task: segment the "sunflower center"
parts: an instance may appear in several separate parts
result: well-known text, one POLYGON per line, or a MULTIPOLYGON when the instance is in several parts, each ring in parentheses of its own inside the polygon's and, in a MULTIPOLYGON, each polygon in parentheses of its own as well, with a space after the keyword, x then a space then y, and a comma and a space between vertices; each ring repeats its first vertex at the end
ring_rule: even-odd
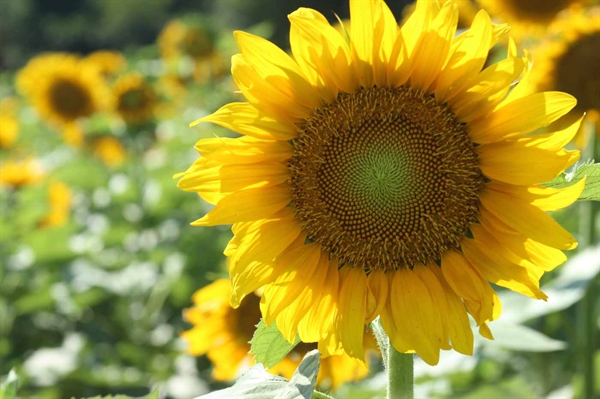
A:
POLYGON ((92 113, 91 99, 89 93, 80 85, 75 82, 64 79, 62 80, 57 80, 50 88, 49 96, 53 107, 60 115, 67 119, 75 119, 87 116, 92 113))
POLYGON ((234 315, 235 325, 230 326, 229 331, 234 332, 238 332, 240 337, 246 342, 250 341, 252 338, 256 329, 256 326, 259 322, 261 318, 260 307, 260 297, 252 293, 252 294, 246 296, 237 310, 230 309, 230 312, 234 315))
POLYGON ((119 104, 118 106, 120 110, 134 110, 142 108, 146 105, 147 101, 147 95, 146 91, 142 88, 134 88, 136 89, 131 89, 122 94, 119 98, 119 104))
POLYGON ((186 33, 181 45, 182 51, 186 54, 194 58, 201 58, 211 53, 213 49, 213 43, 209 33, 201 29, 194 28, 190 28, 186 33))
POLYGON ((294 152, 289 164, 291 172, 292 205, 310 240, 318 242, 338 261, 369 270, 375 268, 391 269, 436 261, 448 248, 457 247, 478 214, 478 193, 483 183, 483 177, 479 169, 473 144, 468 138, 465 128, 447 107, 438 104, 433 97, 411 88, 401 87, 396 89, 382 88, 365 89, 353 94, 340 94, 336 102, 317 109, 311 118, 299 126, 300 134, 293 142, 294 152))
POLYGON ((597 68, 600 64, 600 32, 597 32, 583 37, 574 43, 570 45, 569 49, 561 56, 557 64, 556 77, 556 89, 562 91, 568 92, 576 97, 578 101, 576 108, 579 111, 588 111, 593 109, 600 110, 600 75, 597 68))

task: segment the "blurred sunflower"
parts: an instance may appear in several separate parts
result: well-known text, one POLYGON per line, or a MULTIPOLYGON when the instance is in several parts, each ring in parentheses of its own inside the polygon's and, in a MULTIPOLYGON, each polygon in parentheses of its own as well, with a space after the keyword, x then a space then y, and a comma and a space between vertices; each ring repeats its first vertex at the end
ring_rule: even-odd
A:
POLYGON ((8 98, 3 98, 0 102, 0 148, 10 148, 17 138, 19 129, 19 124, 16 116, 17 110, 17 99, 10 97, 8 98))
POLYGON ((116 73, 124 69, 126 65, 126 60, 124 56, 119 52, 115 51, 104 50, 100 50, 90 53, 85 59, 86 61, 95 65, 100 69, 101 73, 108 76, 116 73))
POLYGON ((215 35, 200 18, 191 17, 184 20, 173 20, 168 23, 160 34, 158 40, 158 44, 161 51, 162 58, 169 64, 174 62, 178 63, 183 59, 191 60, 193 64, 193 69, 192 74, 195 80, 200 82, 204 82, 213 77, 222 76, 225 72, 226 68, 226 64, 217 50, 215 44, 215 35))
POLYGON ((108 166, 112 167, 116 167, 120 165, 125 161, 126 155, 126 150, 118 139, 111 135, 103 135, 98 137, 94 137, 91 141, 92 153, 101 160, 108 166))
POLYGON ((109 92, 104 80, 97 67, 73 55, 64 53, 49 53, 35 57, 18 73, 16 83, 18 90, 29 99, 40 115, 48 121, 63 126, 82 118, 90 116, 97 111, 105 109, 109 100, 109 92))
MULTIPOLYGON (((596 124, 596 130, 600 135, 600 6, 586 9, 581 8, 572 10, 561 18, 557 19, 549 29, 548 38, 531 51, 537 65, 524 84, 528 85, 532 92, 544 90, 558 90, 572 94, 578 101, 577 106, 565 117, 567 121, 575 119, 583 112, 587 112, 586 117, 596 124)), ((584 129, 581 129, 574 141, 580 149, 588 141, 584 135, 584 129)))
POLYGON ((536 37, 542 36, 546 31, 549 25, 557 16, 562 11, 572 7, 576 7, 583 3, 590 3, 586 0, 481 0, 477 0, 481 7, 490 13, 491 16, 499 19, 500 21, 508 23, 511 27, 511 35, 520 41, 530 35, 536 37))
POLYGON ((558 119, 573 108, 577 101, 567 93, 549 92, 526 95, 519 86, 507 95, 512 84, 529 63, 510 41, 507 58, 482 70, 489 50, 508 33, 507 25, 494 26, 485 10, 478 12, 470 29, 455 37, 458 15, 456 4, 422 0, 400 30, 384 1, 350 1, 351 26, 349 43, 315 10, 302 8, 290 15, 292 58, 267 40, 242 32, 234 33, 242 53, 232 58, 232 74, 247 102, 232 103, 193 123, 212 122, 244 135, 239 138, 210 138, 195 144, 202 157, 180 176, 179 188, 195 192, 216 207, 192 225, 233 224, 234 237, 226 249, 232 283, 231 305, 238 307, 245 296, 264 286, 261 310, 266 324, 274 322, 290 342, 298 332, 303 342, 318 342, 322 354, 346 353, 363 360, 363 325, 379 317, 394 347, 401 352, 415 352, 428 364, 437 364, 440 349, 453 349, 469 355, 473 350, 473 336, 466 312, 474 318, 483 337, 493 338, 487 323, 498 318, 502 307, 490 282, 540 300, 547 297, 539 288, 540 275, 567 260, 561 250, 576 248, 576 240, 543 211, 560 209, 575 201, 583 189, 584 181, 563 190, 540 186, 577 161, 580 152, 563 149, 577 131, 578 123, 550 134, 533 136, 527 134, 558 119))
MULTIPOLYGON (((184 318, 195 326, 191 329, 182 333, 182 337, 188 342, 191 355, 207 355, 214 365, 213 378, 223 381, 232 380, 246 368, 254 363, 253 356, 249 354, 250 347, 249 343, 260 320, 260 297, 253 293, 247 296, 238 309, 232 309, 229 303, 231 284, 228 279, 220 279, 196 292, 193 297, 195 307, 184 310, 184 318)), ((369 373, 366 368, 346 355, 323 357, 317 382, 321 386, 326 386, 330 389, 335 389, 345 382, 364 378, 369 373)), ((316 349, 316 345, 299 343, 283 360, 270 370, 273 374, 280 374, 289 379, 306 353, 311 350, 316 349)), ((375 349, 376 345, 371 335, 367 333, 365 343, 369 349, 375 349)))
POLYGON ((154 118, 155 109, 157 106, 158 98, 153 88, 143 76, 138 73, 133 72, 121 77, 115 82, 113 90, 114 91, 116 111, 127 124, 139 124, 147 122, 154 118))
POLYGON ((15 188, 39 182, 44 177, 44 171, 40 161, 32 157, 28 157, 28 158, 16 161, 8 161, 0 164, 0 186, 9 186, 15 188))
POLYGON ((40 221, 40 225, 46 227, 58 227, 63 225, 68 221, 72 204, 72 193, 69 187, 65 184, 59 181, 54 181, 49 185, 48 192, 48 200, 50 209, 47 215, 40 221))

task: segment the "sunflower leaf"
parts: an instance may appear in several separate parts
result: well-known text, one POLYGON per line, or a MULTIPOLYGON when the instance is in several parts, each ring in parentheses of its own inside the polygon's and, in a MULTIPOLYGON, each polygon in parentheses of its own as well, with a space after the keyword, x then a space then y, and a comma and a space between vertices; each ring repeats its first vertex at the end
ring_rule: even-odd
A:
POLYGON ((14 370, 12 368, 4 381, 0 386, 0 399, 13 399, 16 397, 16 393, 18 384, 18 377, 14 370))
POLYGON ((575 167, 571 172, 562 174, 550 181, 542 184, 547 187, 558 188, 563 188, 568 187, 576 183, 585 177, 587 177, 585 187, 578 200, 581 201, 600 201, 600 163, 595 163, 591 160, 575 167))
POLYGON ((275 399, 309 399, 313 397, 313 392, 320 366, 320 353, 316 350, 312 350, 306 354, 302 361, 294 373, 291 379, 284 389, 275 396, 275 399))
POLYGON ((254 355, 257 363, 262 363, 268 368, 273 367, 287 355, 300 341, 297 335, 293 344, 286 340, 278 329, 275 322, 268 326, 261 320, 258 325, 253 337, 250 342, 251 346, 250 354, 254 355))

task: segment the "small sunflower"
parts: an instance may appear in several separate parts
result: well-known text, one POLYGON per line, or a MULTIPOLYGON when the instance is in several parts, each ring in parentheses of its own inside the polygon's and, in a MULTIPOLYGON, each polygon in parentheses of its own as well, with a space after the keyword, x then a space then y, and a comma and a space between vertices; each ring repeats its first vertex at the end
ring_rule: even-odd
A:
POLYGON ((16 116, 17 110, 17 103, 15 98, 5 98, 0 101, 0 148, 10 148, 17 139, 19 128, 19 123, 16 116))
POLYGON ((261 312, 266 324, 274 322, 290 342, 298 332, 303 342, 318 342, 321 353, 334 354, 344 351, 354 358, 364 359, 364 325, 379 317, 394 347, 401 352, 415 352, 428 364, 437 364, 440 349, 452 349, 472 355, 473 337, 467 314, 474 318, 483 337, 493 338, 487 323, 500 317, 501 303, 490 282, 539 300, 547 297, 539 288, 540 275, 567 260, 562 251, 577 247, 575 239, 543 211, 560 209, 575 201, 583 189, 583 181, 564 190, 540 186, 576 162, 580 152, 562 149, 579 128, 577 123, 546 135, 528 134, 555 121, 575 107, 576 99, 562 92, 547 92, 525 95, 519 86, 507 93, 529 64, 511 41, 506 59, 483 69, 489 50, 509 32, 506 25, 494 26, 485 10, 477 13, 470 29, 455 37, 458 15, 456 3, 421 0, 401 29, 384 1, 350 1, 351 28, 348 42, 315 10, 302 8, 290 15, 292 57, 265 39, 242 32, 234 33, 241 52, 232 58, 232 74, 247 102, 232 103, 193 123, 211 122, 240 133, 243 137, 203 139, 195 145, 201 156, 182 176, 178 187, 195 192, 215 207, 192 225, 201 226, 231 224, 234 235, 224 253, 229 257, 233 307, 239 307, 243 298, 263 286, 261 312))
POLYGON ((34 57, 18 74, 16 84, 20 92, 30 100, 41 116, 50 122, 62 125, 74 122, 78 119, 91 116, 95 112, 105 109, 109 96, 105 82, 98 68, 92 64, 70 54, 62 53, 50 53, 34 57))
MULTIPOLYGON (((550 33, 545 41, 541 42, 537 48, 532 49, 532 55, 535 60, 536 67, 529 76, 525 84, 529 86, 532 92, 546 90, 557 90, 566 92, 576 97, 579 102, 566 118, 575 120, 582 112, 587 112, 587 117, 596 123, 597 129, 600 133, 600 6, 586 9, 580 8, 572 10, 561 18, 557 19, 548 29, 550 33)), ((580 149, 587 141, 583 136, 582 128, 575 140, 580 149)))
POLYGON ((0 164, 0 186, 7 186, 15 188, 36 183, 40 181, 44 175, 44 170, 39 160, 32 157, 29 157, 25 159, 14 161, 10 161, 0 164))
POLYGON ((158 102, 158 98, 153 88, 143 76, 137 73, 130 73, 123 76, 116 81, 113 88, 115 100, 114 101, 117 113, 121 116, 126 123, 133 124, 138 124, 150 121, 154 118, 155 109, 158 102))
POLYGON ((64 225, 69 218, 72 204, 72 192, 66 184, 58 181, 54 181, 49 185, 48 192, 48 200, 50 209, 47 215, 41 220, 40 225, 44 227, 58 227, 64 225))
POLYGON ((126 65, 126 60, 124 56, 119 52, 115 51, 104 50, 100 50, 92 53, 85 57, 86 61, 93 64, 97 66, 103 74, 108 76, 116 73, 124 69, 126 65))
MULTIPOLYGON (((253 363, 253 357, 249 353, 250 347, 249 343, 260 320, 259 297, 253 293, 247 296, 238 309, 232 309, 229 303, 231 284, 228 279, 220 279, 194 293, 193 299, 195 307, 184 310, 184 318, 195 326, 190 330, 183 332, 182 337, 189 343, 189 352, 194 355, 207 355, 214 365, 213 375, 216 380, 226 381, 234 379, 242 371, 253 363)), ((326 386, 330 389, 335 389, 345 382, 364 378, 369 373, 366 368, 346 355, 323 357, 317 382, 321 386, 326 386)), ((300 343, 279 363, 269 371, 275 374, 280 374, 289 379, 306 353, 311 350, 316 349, 316 345, 300 343)), ((375 349, 376 345, 371 335, 367 334, 365 343, 369 349, 375 349)))
POLYGON ((158 40, 158 44, 161 51, 162 58, 169 64, 180 61, 187 58, 192 61, 194 68, 192 73, 196 81, 204 82, 213 77, 217 77, 223 75, 225 70, 225 63, 216 48, 215 37, 214 33, 208 28, 206 23, 199 18, 191 17, 185 20, 173 20, 168 23, 160 34, 158 40))
POLYGON ((111 167, 116 167, 120 165, 125 161, 126 155, 126 150, 118 139, 111 135, 102 135, 102 136, 93 138, 91 142, 92 150, 93 154, 100 159, 107 165, 111 167))
POLYGON ((583 3, 590 2, 586 0, 477 0, 481 7, 490 13, 491 17, 496 17, 500 20, 509 24, 512 28, 511 33, 516 39, 521 40, 530 35, 536 37, 542 36, 546 31, 548 26, 562 11, 572 7, 576 7, 583 3))

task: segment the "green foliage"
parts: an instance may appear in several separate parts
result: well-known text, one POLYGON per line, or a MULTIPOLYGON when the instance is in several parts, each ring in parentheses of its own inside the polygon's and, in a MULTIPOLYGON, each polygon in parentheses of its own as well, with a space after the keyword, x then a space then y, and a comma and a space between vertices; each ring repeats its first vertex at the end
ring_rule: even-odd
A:
POLYGON ((283 378, 271 375, 265 371, 263 364, 257 364, 236 381, 232 387, 201 396, 196 399, 227 399, 232 398, 261 399, 269 398, 276 399, 308 399, 312 398, 320 363, 320 354, 316 349, 306 354, 306 355, 289 381, 283 378))
POLYGON ((544 186, 555 188, 564 188, 572 185, 584 178, 586 178, 585 187, 579 198, 579 201, 600 201, 600 164, 591 161, 578 165, 571 172, 561 174, 549 182, 545 183, 544 186))
POLYGON ((14 370, 10 370, 10 371, 5 380, 0 385, 0 399, 15 399, 18 386, 18 376, 14 370))
POLYGON ((116 395, 98 396, 86 398, 84 399, 159 399, 159 390, 156 390, 142 397, 134 397, 126 395, 116 395))
POLYGON ((261 318, 251 342, 251 349, 249 353, 254 355, 257 363, 261 363, 270 368, 278 363, 300 342, 300 338, 296 336, 294 343, 289 343, 281 334, 277 327, 275 322, 267 326, 261 318))

